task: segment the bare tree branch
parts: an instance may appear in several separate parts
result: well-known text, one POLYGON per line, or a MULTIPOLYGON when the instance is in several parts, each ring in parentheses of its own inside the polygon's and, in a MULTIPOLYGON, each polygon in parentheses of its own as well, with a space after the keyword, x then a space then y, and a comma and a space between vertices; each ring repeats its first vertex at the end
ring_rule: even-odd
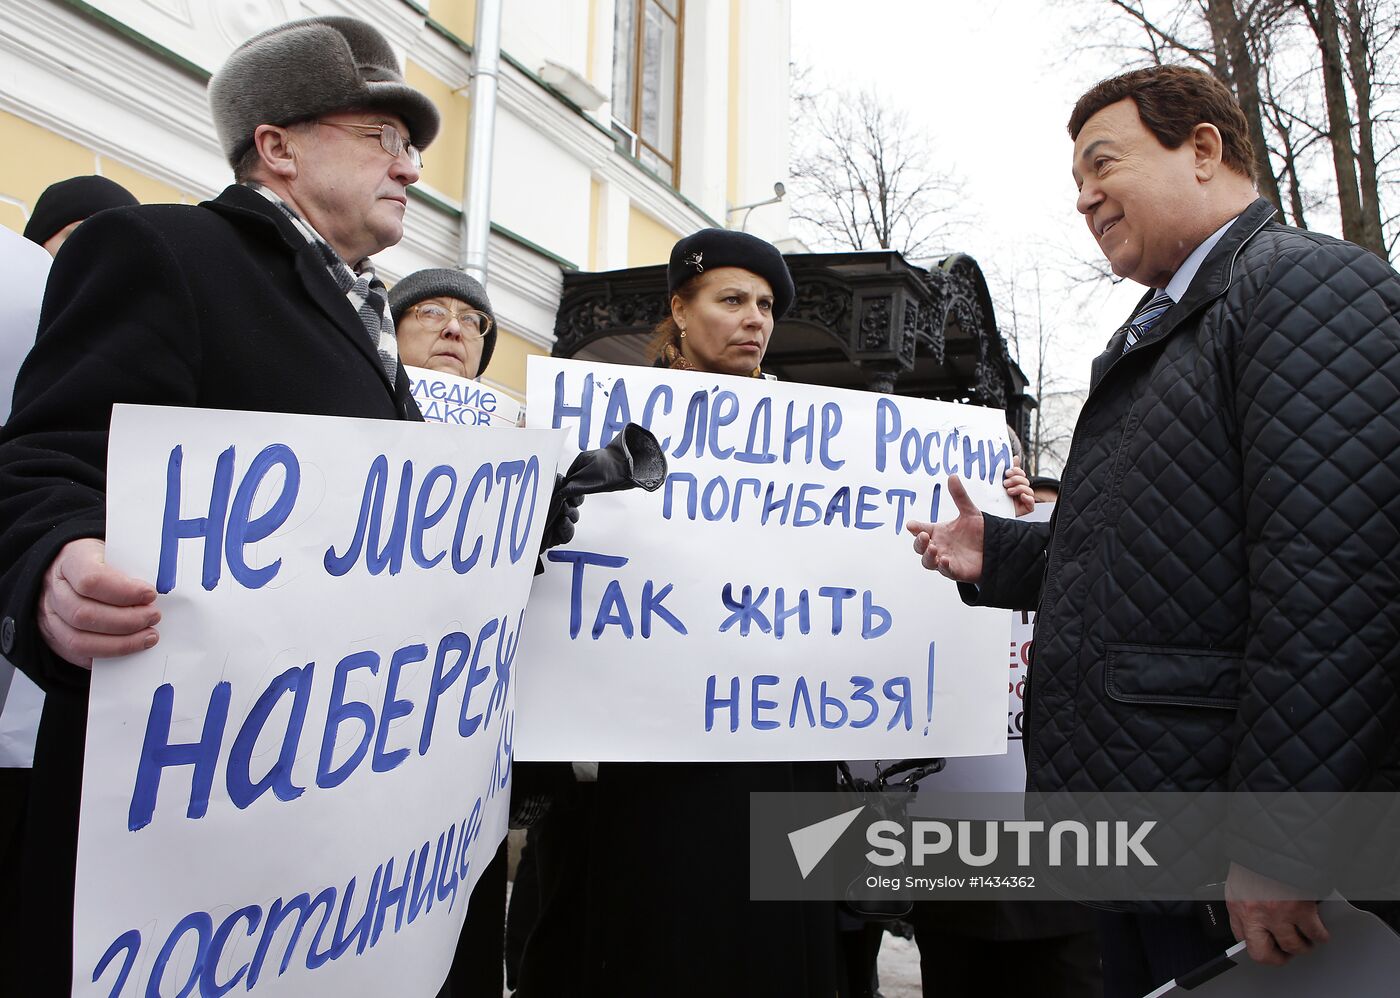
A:
POLYGON ((1200 66, 1231 86, 1246 113, 1261 193, 1286 208, 1295 225, 1322 224, 1354 241, 1386 256, 1396 246, 1400 220, 1392 206, 1400 196, 1400 175, 1392 165, 1400 139, 1400 5, 1393 0, 1055 0, 1065 11, 1084 15, 1077 32, 1088 46, 1111 48, 1123 56, 1125 67, 1182 60, 1200 66))
POLYGON ((895 249, 911 257, 926 255, 963 219, 959 213, 961 184, 951 173, 934 172, 929 165, 930 151, 920 142, 917 131, 909 127, 906 112, 892 108, 879 94, 870 91, 848 94, 831 90, 814 91, 806 85, 810 75, 800 70, 794 74, 794 91, 804 87, 794 106, 794 155, 790 169, 793 191, 791 217, 813 244, 861 249, 895 249))

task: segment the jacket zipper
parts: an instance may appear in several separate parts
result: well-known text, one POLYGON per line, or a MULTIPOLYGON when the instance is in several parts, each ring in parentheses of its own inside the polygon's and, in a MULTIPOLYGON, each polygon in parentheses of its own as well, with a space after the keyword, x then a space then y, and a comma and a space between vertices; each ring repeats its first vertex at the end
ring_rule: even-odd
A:
MULTIPOLYGON (((1036 664, 1039 641, 1033 640, 1031 661, 1028 666, 1024 716, 1023 736, 1027 771, 1027 789, 1031 789, 1033 777, 1038 768, 1035 755, 1033 713, 1031 708, 1034 703, 1033 692, 1037 669, 1036 664)), ((1041 590, 1042 595, 1038 606, 1036 619, 1037 627, 1044 618, 1044 610, 1051 601, 1051 587, 1061 560, 1057 547, 1053 563, 1048 557, 1041 590)), ((1066 465, 1066 478, 1062 481, 1061 496, 1068 496, 1074 481, 1072 472, 1078 468, 1075 459, 1081 440, 1077 421, 1066 465)), ((1053 531, 1050 540, 1053 545, 1053 531)))

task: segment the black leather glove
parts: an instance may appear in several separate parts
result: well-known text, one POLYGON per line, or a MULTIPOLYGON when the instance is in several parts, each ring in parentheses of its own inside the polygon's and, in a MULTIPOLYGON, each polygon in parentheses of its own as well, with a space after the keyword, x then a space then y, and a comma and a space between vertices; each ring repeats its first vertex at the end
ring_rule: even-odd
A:
MULTIPOLYGON (((574 535, 579 516, 579 507, 586 496, 580 494, 563 499, 556 509, 556 505, 552 497, 549 511, 552 517, 546 524, 542 538, 540 552, 559 545, 568 543, 574 535)), ((559 496, 565 477, 557 472, 553 496, 559 496)))
MULTIPOLYGON (((578 507, 586 495, 640 488, 652 493, 660 488, 665 479, 667 465, 665 455, 655 437, 645 427, 629 422, 607 447, 580 452, 564 475, 556 475, 555 489, 550 502, 540 552, 572 540, 578 518, 578 507)), ((543 573, 543 561, 537 557, 536 575, 543 573)))

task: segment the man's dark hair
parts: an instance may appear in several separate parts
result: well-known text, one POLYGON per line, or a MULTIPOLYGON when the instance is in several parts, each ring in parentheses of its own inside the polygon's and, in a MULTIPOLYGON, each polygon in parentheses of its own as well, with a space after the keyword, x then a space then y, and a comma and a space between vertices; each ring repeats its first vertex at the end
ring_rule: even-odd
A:
POLYGON ((1235 98, 1224 84, 1203 71, 1180 65, 1162 65, 1131 71, 1100 82, 1084 94, 1075 106, 1068 124, 1069 134, 1075 141, 1087 121, 1101 110, 1126 98, 1133 100, 1144 125, 1164 147, 1175 150, 1182 145, 1197 124, 1213 124, 1220 132, 1223 142, 1222 158, 1226 165, 1252 180, 1256 180, 1254 151, 1244 114, 1235 98))

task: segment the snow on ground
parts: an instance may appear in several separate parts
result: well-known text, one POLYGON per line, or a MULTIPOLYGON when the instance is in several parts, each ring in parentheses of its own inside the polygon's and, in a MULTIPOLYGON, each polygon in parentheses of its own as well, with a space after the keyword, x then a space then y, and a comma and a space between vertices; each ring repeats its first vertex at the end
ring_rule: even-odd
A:
POLYGON ((881 995, 885 998, 922 998, 918 949, 914 941, 895 936, 887 932, 883 938, 878 960, 878 976, 881 995))
MULTIPOLYGON (((922 998, 918 947, 912 939, 907 939, 885 932, 878 958, 878 975, 881 998, 922 998)), ((512 998, 508 989, 503 992, 503 998, 512 998)), ((507 883, 507 893, 513 888, 513 883, 507 883)))

